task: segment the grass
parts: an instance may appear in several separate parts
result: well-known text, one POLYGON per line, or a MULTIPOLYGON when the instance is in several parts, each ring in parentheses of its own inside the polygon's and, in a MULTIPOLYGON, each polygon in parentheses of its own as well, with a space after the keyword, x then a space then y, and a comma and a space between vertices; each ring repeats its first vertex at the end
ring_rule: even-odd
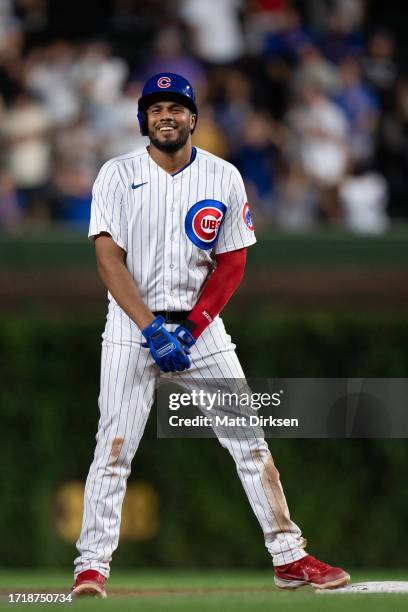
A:
MULTIPOLYGON (((408 595, 379 595, 375 594, 343 595, 316 595, 313 589, 305 588, 292 592, 282 592, 273 587, 272 572, 214 571, 189 572, 173 571, 128 571, 115 570, 109 582, 109 589, 113 595, 107 600, 78 600, 73 604, 76 611, 102 609, 108 612, 124 611, 137 612, 262 612, 275 609, 281 612, 288 612, 299 608, 304 612, 342 612, 346 611, 377 612, 392 608, 396 612, 408 609, 408 595)), ((0 570, 0 609, 26 610, 29 604, 9 604, 8 593, 29 592, 34 593, 40 591, 52 593, 67 592, 72 580, 70 572, 55 572, 47 570, 0 570)), ((353 572, 353 582, 372 580, 408 580, 408 572, 398 571, 378 571, 374 572, 353 572)), ((63 608, 63 604, 36 604, 35 609, 51 610, 63 608)))

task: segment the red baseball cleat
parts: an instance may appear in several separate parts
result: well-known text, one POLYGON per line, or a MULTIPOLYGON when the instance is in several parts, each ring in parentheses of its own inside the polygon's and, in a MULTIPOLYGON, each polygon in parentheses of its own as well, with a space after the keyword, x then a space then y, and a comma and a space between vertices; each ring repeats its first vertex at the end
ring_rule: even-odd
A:
POLYGON ((310 585, 318 589, 334 589, 347 584, 350 580, 350 575, 340 568, 333 567, 325 563, 318 560, 311 555, 307 555, 299 560, 288 564, 275 567, 275 576, 274 580, 277 587, 284 589, 294 589, 306 585, 310 585))
POLYGON ((106 578, 96 570, 87 570, 82 572, 77 576, 74 584, 71 590, 72 596, 77 597, 87 596, 89 597, 106 598, 107 596, 104 586, 105 586, 106 578))

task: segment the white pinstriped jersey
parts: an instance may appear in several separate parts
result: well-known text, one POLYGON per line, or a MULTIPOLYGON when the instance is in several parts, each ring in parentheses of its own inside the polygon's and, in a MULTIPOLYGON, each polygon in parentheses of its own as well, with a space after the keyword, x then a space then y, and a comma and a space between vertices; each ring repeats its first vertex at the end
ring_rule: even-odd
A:
MULTIPOLYGON (((190 163, 174 175, 165 172, 150 156, 147 150, 143 148, 110 160, 103 165, 94 184, 89 237, 93 237, 102 232, 108 232, 116 243, 126 252, 126 266, 137 284, 144 300, 152 311, 169 310, 174 311, 191 310, 198 300, 201 291, 215 264, 215 255, 249 246, 256 242, 243 182, 240 173, 233 165, 201 149, 194 148, 190 163)), ((117 341, 131 341, 137 328, 109 294, 109 306, 107 334, 117 341)))

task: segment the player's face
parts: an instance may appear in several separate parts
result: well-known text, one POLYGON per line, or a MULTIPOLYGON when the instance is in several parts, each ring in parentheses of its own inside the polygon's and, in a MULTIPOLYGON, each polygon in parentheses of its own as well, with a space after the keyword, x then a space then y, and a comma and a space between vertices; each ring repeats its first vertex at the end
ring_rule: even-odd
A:
POLYGON ((150 140, 154 146, 165 152, 174 152, 182 148, 188 140, 195 123, 195 116, 187 107, 175 102, 159 102, 150 106, 147 111, 148 133, 150 140))

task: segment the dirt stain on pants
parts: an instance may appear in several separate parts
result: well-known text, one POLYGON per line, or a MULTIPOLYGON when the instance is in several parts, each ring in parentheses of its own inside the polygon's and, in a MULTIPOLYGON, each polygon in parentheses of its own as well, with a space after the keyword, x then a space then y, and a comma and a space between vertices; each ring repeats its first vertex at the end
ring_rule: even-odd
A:
POLYGON ((271 511, 280 531, 287 532, 292 532, 298 529, 291 519, 287 502, 285 497, 280 479, 280 475, 269 452, 260 449, 253 451, 253 457, 256 462, 262 464, 261 479, 265 493, 269 503, 271 511))
POLYGON ((118 458, 123 445, 124 439, 125 438, 119 437, 113 440, 111 449, 110 458, 110 463, 114 463, 116 462, 118 458))

